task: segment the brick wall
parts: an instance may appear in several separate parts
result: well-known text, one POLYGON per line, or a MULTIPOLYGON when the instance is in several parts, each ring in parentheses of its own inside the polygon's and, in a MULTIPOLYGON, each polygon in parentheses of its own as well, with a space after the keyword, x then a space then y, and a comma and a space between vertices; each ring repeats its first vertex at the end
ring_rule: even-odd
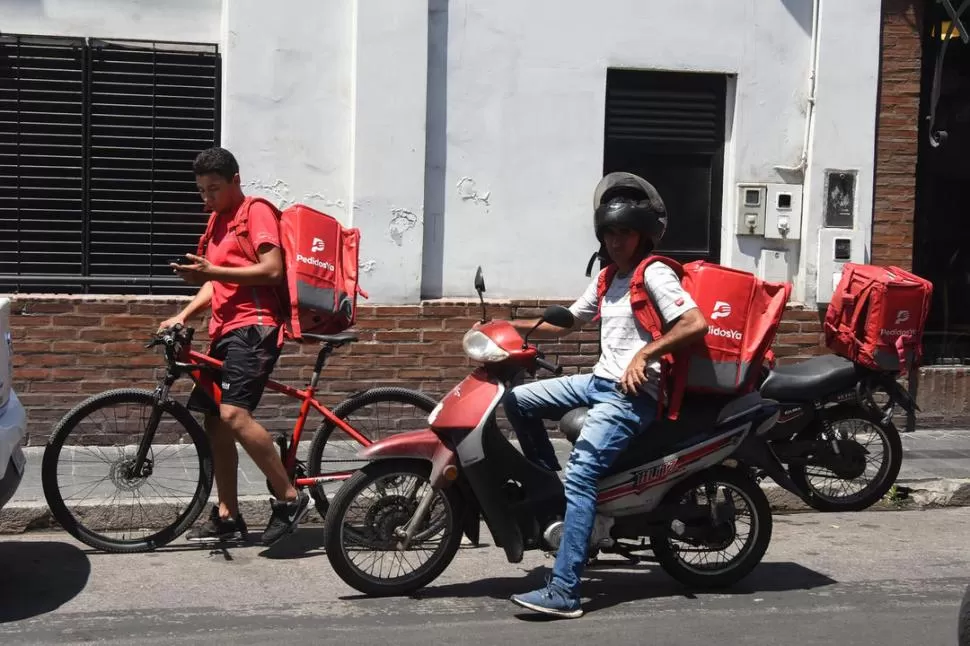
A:
POLYGON ((908 268, 912 265, 919 113, 920 103, 922 4, 911 0, 883 0, 882 40, 879 102, 878 107, 874 205, 872 236, 872 262, 876 264, 893 264, 908 268))
MULTIPOLYGON (((16 297, 11 307, 15 357, 14 387, 29 410, 29 445, 43 444, 53 425, 65 412, 87 396, 110 388, 125 387, 152 388, 161 371, 160 349, 147 350, 143 347, 158 323, 177 312, 184 302, 175 299, 60 297, 16 297)), ((478 319, 479 304, 447 301, 411 306, 363 306, 357 327, 362 341, 335 353, 326 369, 319 398, 331 406, 350 393, 374 385, 402 385, 441 395, 468 373, 470 364, 461 349, 461 336, 478 319)), ((775 349, 782 363, 822 352, 818 312, 793 310, 786 314, 775 349)), ((591 368, 598 354, 597 330, 593 328, 541 345, 551 359, 560 361, 567 374, 591 368)), ((273 376, 284 383, 303 386, 310 375, 317 346, 287 344, 273 376)), ((257 416, 270 429, 290 428, 297 408, 281 395, 267 393, 257 416)), ((537 316, 545 304, 534 300, 489 305, 489 315, 496 318, 537 316)), ((197 322, 196 348, 204 348, 207 338, 203 326, 197 322)), ((186 393, 191 383, 186 379, 176 386, 176 392, 186 393)))

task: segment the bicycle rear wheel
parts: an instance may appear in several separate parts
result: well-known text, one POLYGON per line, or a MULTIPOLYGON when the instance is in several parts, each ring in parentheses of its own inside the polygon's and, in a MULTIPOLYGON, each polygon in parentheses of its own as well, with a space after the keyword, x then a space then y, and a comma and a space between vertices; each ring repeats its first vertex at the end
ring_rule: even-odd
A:
POLYGON ((142 470, 137 475, 131 471, 136 454, 155 404, 153 392, 136 389, 117 389, 90 397, 71 410, 56 426, 47 444, 42 463, 42 485, 51 513, 62 527, 81 542, 100 550, 126 553, 150 551, 173 541, 196 520, 207 502, 212 486, 212 457, 207 437, 187 408, 172 400, 161 403, 162 413, 142 470))
MULTIPOLYGON (((397 387, 377 387, 352 396, 337 406, 333 411, 336 417, 346 422, 356 431, 372 442, 377 441, 395 433, 426 427, 427 419, 437 402, 430 396, 420 391, 397 387)), ((310 477, 357 470, 367 463, 355 456, 364 447, 327 418, 322 422, 315 435, 308 454, 307 469, 310 477)), ((310 491, 321 519, 325 519, 330 501, 344 481, 336 480, 311 487, 310 491)))

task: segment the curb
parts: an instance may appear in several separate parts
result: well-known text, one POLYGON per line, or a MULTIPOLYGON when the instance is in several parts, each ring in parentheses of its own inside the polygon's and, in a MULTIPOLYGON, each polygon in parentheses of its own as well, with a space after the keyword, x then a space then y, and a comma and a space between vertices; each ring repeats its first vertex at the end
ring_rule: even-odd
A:
MULTIPOLYGON (((908 511, 970 506, 970 479, 956 479, 900 480, 896 482, 895 492, 870 507, 865 511, 908 511)), ((35 530, 55 530, 60 529, 44 501, 11 502, 0 511, 0 534, 17 534, 35 530)), ((811 512, 815 511, 798 498, 770 481, 766 481, 761 485, 769 501, 773 514, 780 515, 811 512)), ((240 496, 240 510, 252 531, 260 530, 269 520, 268 495, 240 496)), ((323 522, 311 500, 310 511, 303 523, 308 524, 318 524, 323 522)), ((151 519, 153 510, 161 508, 163 503, 146 503, 147 517, 151 519)), ((103 506, 92 506, 88 513, 95 514, 103 513, 103 506)), ((119 522, 130 520, 119 516, 119 522)), ((200 519, 208 512, 204 508, 200 519)), ((215 503, 215 497, 211 497, 210 502, 215 503)))
MULTIPOLYGON (((51 514, 45 501, 26 501, 21 503, 12 502, 0 509, 0 534, 17 534, 35 530, 61 530, 60 526, 51 514)), ((261 531, 270 518, 269 496, 239 496, 240 511, 251 531, 261 531)), ((142 505, 147 519, 156 521, 147 523, 145 529, 153 529, 161 527, 167 523, 152 513, 163 508, 165 503, 154 503, 149 500, 142 505)), ((301 524, 323 523, 311 499, 308 515, 301 524)), ((105 506, 93 505, 86 509, 85 515, 107 515, 112 522, 116 519, 105 513, 105 506)), ((123 528, 129 524, 130 518, 123 513, 116 511, 118 527, 123 528)), ((208 513, 208 504, 199 516, 199 520, 203 520, 208 513)), ((214 496, 209 499, 210 504, 215 504, 217 500, 214 496)), ((171 519, 169 514, 165 520, 171 519)))

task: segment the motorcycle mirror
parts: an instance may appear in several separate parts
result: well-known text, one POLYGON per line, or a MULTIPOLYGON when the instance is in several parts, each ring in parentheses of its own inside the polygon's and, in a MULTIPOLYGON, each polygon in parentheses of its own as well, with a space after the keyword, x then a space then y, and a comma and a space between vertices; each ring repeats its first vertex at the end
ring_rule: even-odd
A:
POLYGON ((572 327, 575 321, 574 316, 570 310, 560 305, 549 305, 542 314, 542 320, 558 327, 567 328, 572 327))
POLYGON ((486 291, 482 268, 480 265, 477 269, 474 280, 475 289, 479 296, 482 309, 482 315, 481 322, 483 323, 487 321, 487 313, 485 303, 482 294, 486 291))

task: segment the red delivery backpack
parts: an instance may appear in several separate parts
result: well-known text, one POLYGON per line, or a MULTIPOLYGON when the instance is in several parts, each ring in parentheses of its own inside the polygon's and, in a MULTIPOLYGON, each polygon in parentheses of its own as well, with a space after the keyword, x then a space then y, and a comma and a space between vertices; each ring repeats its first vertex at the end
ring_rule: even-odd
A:
MULTIPOLYGON (((750 273, 703 261, 695 261, 682 266, 674 260, 659 256, 649 256, 635 270, 630 286, 631 306, 639 323, 656 339, 663 335, 663 322, 646 289, 643 279, 645 269, 653 262, 662 262, 674 270, 708 322, 708 333, 703 342, 661 359, 660 400, 658 404, 663 407, 663 394, 667 395, 667 416, 676 420, 686 391, 729 394, 748 392, 754 388, 764 361, 774 362, 771 348, 791 291, 791 283, 768 283, 750 273)), ((598 294, 600 303, 617 270, 614 264, 601 271, 598 281, 598 294)))
MULTIPOLYGON (((304 333, 333 334, 351 327, 356 321, 358 295, 368 298, 358 283, 358 256, 360 233, 357 228, 344 228, 336 218, 299 203, 281 211, 268 200, 258 197, 247 197, 229 226, 245 255, 255 263, 258 259, 248 228, 249 210, 253 203, 261 202, 269 206, 279 220, 281 247, 284 263, 285 279, 277 290, 285 320, 284 330, 287 338, 302 342, 304 333)), ((215 221, 213 214, 199 242, 197 255, 204 255, 215 221)))
POLYGON ((833 294, 827 310, 824 325, 826 344, 833 352, 871 369, 894 372, 898 371, 903 374, 919 365, 922 359, 922 337, 931 302, 933 283, 896 266, 884 267, 851 263, 846 263, 839 283, 833 294))
POLYGON ((684 286, 708 321, 708 333, 703 344, 697 344, 689 350, 690 364, 687 376, 687 388, 693 391, 719 393, 747 392, 753 389, 766 359, 773 364, 771 348, 792 290, 792 284, 763 281, 751 273, 703 261, 694 261, 684 266, 684 286))

